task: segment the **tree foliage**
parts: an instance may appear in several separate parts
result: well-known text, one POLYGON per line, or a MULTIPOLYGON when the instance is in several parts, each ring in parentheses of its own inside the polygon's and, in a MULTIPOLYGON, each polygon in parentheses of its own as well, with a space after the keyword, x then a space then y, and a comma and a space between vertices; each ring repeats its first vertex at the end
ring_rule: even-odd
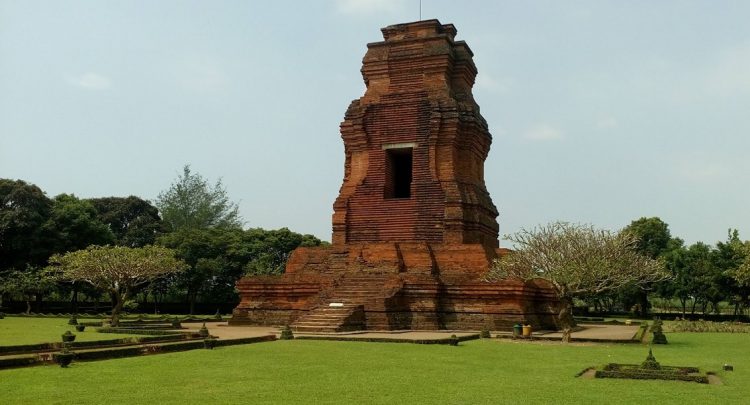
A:
POLYGON ((157 208, 147 201, 135 196, 127 197, 114 197, 96 198, 87 200, 95 208, 98 220, 107 225, 114 235, 115 239, 114 243, 119 246, 138 247, 154 244, 158 236, 163 230, 162 222, 157 208))
POLYGON ((48 222, 53 203, 39 187, 19 180, 0 179, 0 270, 13 268, 18 269, 25 269, 27 265, 43 265, 49 256, 49 251, 44 242, 44 232, 43 225, 48 222))
POLYGON ((114 243, 115 237, 109 227, 98 219, 96 208, 89 202, 68 194, 60 194, 54 198, 50 217, 44 227, 47 242, 53 253, 63 253, 83 249, 91 245, 105 245, 114 243))
POLYGON ((0 294, 4 293, 13 296, 18 296, 26 301, 26 313, 31 312, 31 301, 35 300, 38 296, 52 290, 55 286, 55 280, 47 273, 36 267, 30 266, 23 270, 10 270, 0 273, 0 294))
POLYGON ((118 246, 91 246, 91 247, 62 255, 55 255, 50 258, 51 270, 56 271, 61 280, 86 282, 100 290, 110 293, 113 299, 112 324, 117 325, 120 313, 125 302, 137 289, 162 276, 184 270, 186 265, 174 256, 174 252, 170 249, 158 246, 147 246, 139 248, 134 248, 118 246))
POLYGON ((572 312, 573 298, 615 290, 630 285, 640 285, 665 279, 669 277, 661 262, 647 257, 635 251, 639 239, 631 233, 625 232, 615 233, 605 230, 599 230, 587 225, 579 225, 562 222, 555 222, 529 230, 524 229, 513 235, 506 236, 513 244, 516 250, 497 261, 488 278, 492 279, 515 278, 525 279, 540 278, 547 280, 553 287, 561 301, 562 307, 559 317, 565 340, 569 339, 572 322, 572 312))
POLYGON ((220 179, 212 187, 200 174, 191 172, 189 165, 185 165, 181 174, 169 189, 159 194, 156 203, 165 224, 171 232, 183 229, 238 228, 242 227, 242 220, 239 214, 238 206, 229 199, 227 192, 220 179))

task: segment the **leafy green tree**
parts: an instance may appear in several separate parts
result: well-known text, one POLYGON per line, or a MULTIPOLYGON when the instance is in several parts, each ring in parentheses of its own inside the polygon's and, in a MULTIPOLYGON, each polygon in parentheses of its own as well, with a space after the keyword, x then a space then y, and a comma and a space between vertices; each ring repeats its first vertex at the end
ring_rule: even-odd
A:
POLYGON ((519 278, 525 280, 536 278, 546 279, 552 286, 561 302, 561 308, 558 319, 563 332, 563 341, 569 341, 573 324, 572 311, 573 299, 619 289, 630 284, 640 285, 666 279, 669 275, 661 262, 637 253, 634 248, 639 240, 630 232, 615 233, 605 230, 597 230, 590 226, 578 225, 561 222, 556 222, 529 230, 524 229, 513 235, 506 236, 514 245, 514 252, 504 256, 497 262, 487 278, 491 279, 519 278))
POLYGON ((115 237, 114 243, 121 246, 138 247, 154 244, 158 235, 164 231, 158 209, 147 201, 135 196, 127 197, 109 197, 88 199, 87 201, 93 205, 97 213, 97 217, 99 221, 109 226, 115 237))
POLYGON ((0 270, 17 269, 25 269, 27 265, 43 265, 51 253, 44 242, 43 225, 48 221, 52 207, 52 202, 38 186, 19 180, 0 179, 0 270))
POLYGON ((172 248, 177 252, 177 256, 186 262, 190 267, 190 271, 176 275, 176 284, 184 291, 192 314, 199 297, 209 298, 213 301, 232 301, 236 299, 235 285, 238 279, 245 274, 281 274, 289 254, 299 246, 317 246, 323 243, 312 235, 302 235, 284 228, 277 230, 266 230, 258 228, 245 230, 215 228, 202 230, 194 229, 183 230, 163 235, 159 240, 162 245, 172 248))
POLYGON ((716 261, 717 265, 724 273, 724 283, 726 284, 727 294, 734 303, 734 315, 740 315, 750 303, 750 241, 742 242, 736 229, 732 230, 728 230, 728 237, 726 242, 718 242, 716 252, 716 261))
POLYGON ((229 199, 228 194, 221 181, 217 181, 213 186, 209 185, 207 180, 197 173, 192 173, 189 165, 185 165, 181 174, 169 189, 159 194, 156 203, 165 224, 171 232, 185 229, 242 228, 242 220, 239 214, 238 206, 229 199))
POLYGON ((104 245, 113 243, 115 239, 114 235, 107 225, 101 222, 97 217, 97 212, 94 206, 89 202, 68 194, 60 194, 54 198, 52 209, 48 220, 43 227, 52 251, 56 253, 61 253, 79 250, 91 245, 104 245))
POLYGON ((228 261, 226 255, 232 245, 241 240, 242 229, 229 229, 216 228, 212 229, 184 229, 166 234, 159 238, 159 244, 174 249, 178 257, 188 264, 189 270, 178 275, 175 279, 176 286, 181 288, 185 295, 191 314, 195 312, 195 305, 200 295, 212 295, 218 285, 224 285, 228 288, 233 289, 233 282, 239 277, 241 266, 228 261))
POLYGON ((50 258, 51 270, 56 273, 58 278, 67 281, 82 281, 110 294, 113 300, 113 305, 111 322, 114 327, 118 325, 121 312, 124 304, 138 289, 159 278, 169 274, 185 270, 185 263, 175 258, 173 250, 158 246, 148 246, 137 248, 114 246, 91 246, 85 249, 67 253, 63 255, 56 254, 50 258))
MULTIPOLYGON (((668 225, 657 217, 643 217, 630 223, 623 231, 628 232, 636 236, 638 241, 635 248, 640 253, 652 259, 656 259, 669 250, 671 237, 668 225)), ((631 286, 630 291, 624 291, 626 296, 634 297, 637 301, 641 316, 646 317, 650 306, 648 299, 648 291, 652 289, 653 285, 647 283, 636 287, 631 286)))
POLYGON ((0 294, 3 293, 13 296, 20 296, 26 303, 26 313, 31 313, 31 302, 37 299, 55 287, 55 280, 39 268, 30 266, 23 271, 15 270, 4 271, 0 276, 0 294))
POLYGON ((243 243, 239 246, 246 251, 231 253, 247 258, 243 271, 243 275, 278 275, 284 272, 287 259, 293 250, 301 246, 319 246, 325 243, 312 235, 295 233, 286 228, 282 228, 278 230, 266 230, 259 228, 245 230, 243 237, 243 243))

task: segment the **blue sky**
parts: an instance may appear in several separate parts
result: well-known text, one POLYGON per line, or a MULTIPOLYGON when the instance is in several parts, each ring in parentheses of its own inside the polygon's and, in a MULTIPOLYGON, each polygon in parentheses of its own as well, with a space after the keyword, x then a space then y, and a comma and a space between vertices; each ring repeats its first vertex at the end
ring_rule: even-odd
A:
MULTIPOLYGON (((330 213, 343 176, 343 145, 337 128, 350 101, 363 95, 364 85, 359 71, 367 43, 381 40, 380 27, 419 19, 419 1, 373 0, 307 1, 0 1, 0 177, 32 181, 52 196, 66 191, 84 197, 136 195, 151 200, 170 185, 185 163, 212 181, 222 177, 232 199, 238 202, 248 227, 288 228, 330 240, 330 213)), ((555 220, 590 223, 615 230, 642 216, 660 216, 674 233, 690 242, 725 240, 727 228, 738 228, 743 239, 750 238, 750 28, 750 1, 422 1, 422 17, 453 23, 474 52, 479 73, 474 93, 495 139, 486 165, 487 186, 500 212, 501 235, 555 220)))

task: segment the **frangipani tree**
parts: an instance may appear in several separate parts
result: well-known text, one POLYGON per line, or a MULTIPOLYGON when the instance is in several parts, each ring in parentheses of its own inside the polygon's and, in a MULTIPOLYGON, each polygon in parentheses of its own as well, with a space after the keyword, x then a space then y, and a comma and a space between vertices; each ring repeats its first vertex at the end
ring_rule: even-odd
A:
POLYGON ((738 250, 742 251, 743 256, 744 254, 744 259, 740 265, 736 268, 729 271, 729 275, 742 287, 750 287, 750 241, 746 241, 738 250))
POLYGON ((542 278, 550 282, 562 303, 558 317, 560 325, 563 330, 563 342, 569 341, 571 329, 574 325, 572 317, 573 298, 589 294, 596 294, 621 288, 627 285, 645 285, 649 283, 664 280, 670 277, 662 262, 643 256, 635 251, 639 239, 632 234, 625 232, 616 233, 606 230, 599 230, 587 225, 580 225, 563 222, 556 222, 529 230, 523 229, 517 233, 505 237, 514 245, 515 251, 505 256, 496 263, 488 278, 493 279, 515 278, 524 279, 542 278))
POLYGON ((134 248, 118 246, 91 246, 85 249, 67 253, 63 255, 55 255, 50 258, 50 264, 61 280, 86 282, 99 289, 107 292, 112 296, 113 304, 111 324, 117 327, 124 302, 135 293, 137 289, 158 278, 168 274, 182 271, 186 269, 185 263, 175 258, 174 253, 171 249, 158 246, 147 246, 139 248, 134 248))

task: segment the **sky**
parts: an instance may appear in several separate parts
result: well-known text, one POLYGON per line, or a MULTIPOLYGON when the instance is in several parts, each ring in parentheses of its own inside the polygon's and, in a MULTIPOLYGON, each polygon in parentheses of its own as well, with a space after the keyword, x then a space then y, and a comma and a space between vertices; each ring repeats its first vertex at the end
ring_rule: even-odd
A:
MULTIPOLYGON (((50 196, 70 192, 82 198, 135 195, 152 201, 176 179, 185 163, 212 182, 222 179, 231 199, 237 202, 247 227, 288 228, 330 241, 332 205, 343 179, 343 146, 338 127, 350 102, 365 92, 360 70, 367 43, 381 41, 381 27, 420 19, 419 0, 243 1, 74 1, 0 0, 0 177, 34 182, 50 196)), ((669 224, 672 234, 690 243, 726 240, 728 228, 738 228, 743 239, 750 238, 750 1, 422 1, 421 18, 453 23, 474 53, 479 72, 474 94, 494 138, 485 167, 486 185, 498 209, 501 235, 557 220, 584 223, 617 231, 637 218, 657 216, 669 224)))

